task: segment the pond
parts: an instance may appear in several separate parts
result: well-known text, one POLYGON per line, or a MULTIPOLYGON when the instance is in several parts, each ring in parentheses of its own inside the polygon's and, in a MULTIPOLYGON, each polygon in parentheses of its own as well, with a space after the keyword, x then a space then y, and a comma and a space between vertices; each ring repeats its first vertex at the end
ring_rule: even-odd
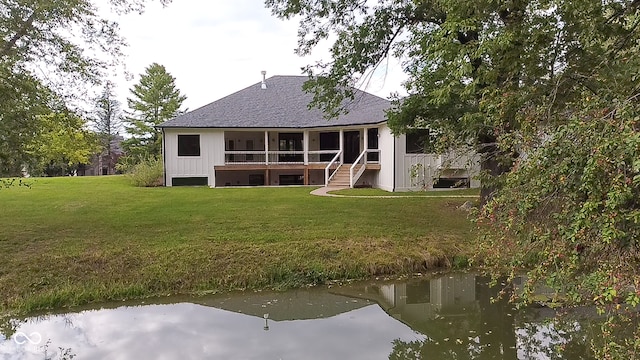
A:
POLYGON ((555 314, 547 308, 515 310, 505 301, 492 301, 498 290, 487 286, 487 279, 472 274, 455 273, 431 278, 424 277, 402 281, 380 281, 356 283, 347 285, 276 292, 246 292, 203 297, 170 297, 133 303, 104 304, 100 308, 78 309, 65 313, 43 315, 9 320, 0 336, 0 359, 239 359, 585 359, 588 345, 581 322, 571 321, 546 323, 555 314))

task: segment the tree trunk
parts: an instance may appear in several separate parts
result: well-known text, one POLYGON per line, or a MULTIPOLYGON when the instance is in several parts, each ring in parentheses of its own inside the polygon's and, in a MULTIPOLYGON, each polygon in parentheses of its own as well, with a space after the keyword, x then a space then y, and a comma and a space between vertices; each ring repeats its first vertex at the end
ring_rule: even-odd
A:
POLYGON ((481 171, 484 175, 488 175, 491 179, 488 184, 485 180, 481 184, 481 192, 480 190, 481 204, 483 205, 490 201, 498 188, 493 179, 498 176, 507 173, 511 168, 513 164, 514 155, 499 150, 495 144, 486 144, 482 147, 480 165, 481 171))

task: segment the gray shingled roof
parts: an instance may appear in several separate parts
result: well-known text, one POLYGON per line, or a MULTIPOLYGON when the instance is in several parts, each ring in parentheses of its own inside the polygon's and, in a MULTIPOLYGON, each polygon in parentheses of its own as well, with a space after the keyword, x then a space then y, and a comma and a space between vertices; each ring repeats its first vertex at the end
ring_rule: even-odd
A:
POLYGON ((355 100, 348 105, 349 113, 336 119, 326 120, 319 109, 308 109, 308 105, 312 99, 312 95, 303 91, 302 86, 308 78, 304 76, 274 76, 266 79, 267 89, 262 89, 260 82, 211 103, 195 110, 191 111, 159 125, 165 128, 306 128, 353 125, 377 124, 386 121, 385 112, 390 106, 389 101, 374 95, 359 90, 355 90, 355 100))

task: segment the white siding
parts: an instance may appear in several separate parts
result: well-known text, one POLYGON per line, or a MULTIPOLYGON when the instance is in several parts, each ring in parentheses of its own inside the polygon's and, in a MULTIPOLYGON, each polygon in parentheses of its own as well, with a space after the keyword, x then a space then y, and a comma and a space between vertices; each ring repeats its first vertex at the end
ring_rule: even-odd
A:
POLYGON ((171 186, 171 179, 175 177, 208 177, 208 186, 213 186, 215 182, 214 166, 219 165, 224 165, 224 133, 222 130, 208 129, 165 129, 164 138, 164 154, 166 174, 166 186, 171 186), (200 135, 200 156, 178 157, 178 135, 196 135, 200 135))
POLYGON ((396 161, 396 191, 414 191, 426 189, 432 187, 434 177, 437 177, 437 164, 438 156, 427 154, 404 154, 404 150, 396 161))
POLYGON ((453 152, 449 154, 442 155, 432 154, 406 154, 406 137, 404 134, 397 137, 395 147, 396 154, 395 159, 395 191, 417 191, 432 187, 434 180, 439 177, 443 178, 454 177, 466 177, 471 178, 470 187, 480 187, 480 182, 473 178, 479 173, 478 155, 470 156, 466 153, 459 153, 453 152))
POLYGON ((474 276, 469 276, 466 274, 454 274, 430 281, 430 303, 436 306, 439 310, 456 309, 464 308, 465 306, 474 304, 476 296, 475 291, 476 280, 474 276))
POLYGON ((378 130, 378 147, 380 150, 380 162, 381 168, 378 174, 377 180, 374 186, 387 191, 394 191, 394 173, 395 139, 389 128, 384 124, 378 130))
MULTIPOLYGON (((164 155, 166 172, 166 185, 171 186, 172 178, 187 177, 207 177, 209 186, 216 186, 216 184, 237 183, 237 179, 233 182, 229 179, 215 180, 214 166, 225 166, 225 131, 221 129, 185 129, 165 129, 164 155), (178 157, 178 135, 195 135, 200 135, 200 156, 192 157, 178 157)), ((370 185, 388 191, 398 191, 419 190, 425 185, 429 186, 438 172, 443 159, 438 156, 430 154, 405 154, 405 135, 394 137, 389 128, 384 124, 378 128, 378 147, 380 151, 380 171, 367 171, 358 182, 358 185, 370 185), (415 169, 416 177, 411 177, 411 169, 415 169)), ((253 141, 255 151, 264 150, 264 130, 256 129, 251 131, 229 131, 226 140, 234 140, 236 151, 245 149, 247 140, 253 141)), ((338 127, 334 129, 309 129, 309 150, 313 151, 319 148, 319 132, 338 131, 338 127)), ((277 132, 286 132, 286 129, 269 129, 269 150, 277 150, 277 132)), ((319 185, 323 183, 324 175, 322 170, 314 173, 310 178, 310 184, 319 185)), ((270 175, 270 185, 278 185, 280 172, 274 170, 270 175)), ((477 174, 477 163, 474 163, 466 173, 477 174)), ((364 135, 360 127, 361 138, 360 148, 364 148, 364 135)), ((472 187, 478 186, 477 180, 471 182, 472 187)), ((294 129, 290 131, 300 131, 294 129)))

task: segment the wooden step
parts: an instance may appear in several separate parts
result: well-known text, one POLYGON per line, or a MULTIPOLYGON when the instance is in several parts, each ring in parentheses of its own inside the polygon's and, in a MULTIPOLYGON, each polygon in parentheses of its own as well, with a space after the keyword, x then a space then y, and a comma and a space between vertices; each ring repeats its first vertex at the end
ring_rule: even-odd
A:
POLYGON ((329 182, 328 186, 345 187, 350 187, 350 165, 348 166, 342 165, 333 176, 329 182))

